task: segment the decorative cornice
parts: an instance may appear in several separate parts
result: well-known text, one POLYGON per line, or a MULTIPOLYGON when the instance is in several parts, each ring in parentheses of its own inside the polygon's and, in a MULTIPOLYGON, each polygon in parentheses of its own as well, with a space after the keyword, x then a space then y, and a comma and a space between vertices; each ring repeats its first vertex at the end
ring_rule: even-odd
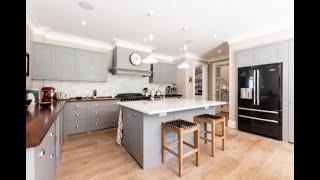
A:
POLYGON ((127 41, 114 38, 113 39, 115 42, 115 46, 116 46, 132 49, 143 51, 149 53, 151 53, 155 48, 148 46, 137 43, 135 43, 127 41))

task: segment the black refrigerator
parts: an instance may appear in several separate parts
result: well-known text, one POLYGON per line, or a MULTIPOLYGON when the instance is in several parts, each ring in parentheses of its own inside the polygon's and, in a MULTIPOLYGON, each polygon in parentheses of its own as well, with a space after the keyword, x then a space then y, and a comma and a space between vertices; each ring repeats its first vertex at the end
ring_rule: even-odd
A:
POLYGON ((238 68, 238 129, 244 131, 249 132, 279 140, 282 140, 282 63, 276 63, 274 64, 270 64, 255 66, 238 68))

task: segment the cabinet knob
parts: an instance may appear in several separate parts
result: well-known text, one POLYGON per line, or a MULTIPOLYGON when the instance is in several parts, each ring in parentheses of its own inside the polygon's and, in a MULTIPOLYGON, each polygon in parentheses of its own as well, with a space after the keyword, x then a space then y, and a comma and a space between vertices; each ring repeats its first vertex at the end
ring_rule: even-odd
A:
POLYGON ((54 157, 54 153, 53 153, 50 155, 50 159, 53 159, 54 157))
POLYGON ((79 108, 79 105, 77 103, 76 108, 79 108))
POLYGON ((116 120, 113 120, 113 122, 116 122, 116 120))
POLYGON ((51 138, 54 134, 53 132, 50 132, 50 133, 51 138))
POLYGON ((98 125, 97 121, 96 123, 95 123, 97 127, 98 125))
POLYGON ((40 157, 43 157, 45 155, 45 151, 46 150, 42 149, 40 151, 40 155, 39 153, 40 157))
POLYGON ((113 101, 113 105, 116 105, 115 101, 114 103, 113 101))
POLYGON ((138 114, 134 113, 134 117, 135 116, 138 114))
POLYGON ((79 127, 77 124, 75 128, 78 129, 79 127))
POLYGON ((114 112, 116 112, 115 108, 113 111, 114 112))
POLYGON ((95 113, 96 114, 98 114, 97 110, 95 113))
POLYGON ((79 115, 79 113, 76 113, 76 117, 80 116, 79 115))

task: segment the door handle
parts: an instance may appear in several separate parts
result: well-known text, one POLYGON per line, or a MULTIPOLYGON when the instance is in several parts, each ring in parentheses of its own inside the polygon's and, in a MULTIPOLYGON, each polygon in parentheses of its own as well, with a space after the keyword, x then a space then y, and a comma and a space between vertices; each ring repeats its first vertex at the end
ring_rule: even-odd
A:
POLYGON ((260 72, 261 71, 257 70, 257 105, 261 104, 260 103, 260 97, 259 93, 260 85, 260 79, 259 81, 260 77, 260 72))
POLYGON ((254 105, 256 105, 256 70, 254 70, 254 74, 253 87, 253 94, 254 98, 253 96, 254 105))

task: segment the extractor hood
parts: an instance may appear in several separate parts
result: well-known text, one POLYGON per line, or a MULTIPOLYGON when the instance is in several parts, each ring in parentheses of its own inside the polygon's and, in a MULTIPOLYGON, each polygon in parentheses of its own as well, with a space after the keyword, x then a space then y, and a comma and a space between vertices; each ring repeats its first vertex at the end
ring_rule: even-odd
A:
POLYGON ((136 65, 130 61, 130 56, 132 53, 136 53, 140 55, 142 59, 143 59, 150 55, 150 53, 142 51, 124 47, 116 46, 113 51, 113 66, 111 71, 113 75, 127 75, 140 76, 147 77, 152 75, 151 67, 150 64, 146 64, 142 63, 136 65))

